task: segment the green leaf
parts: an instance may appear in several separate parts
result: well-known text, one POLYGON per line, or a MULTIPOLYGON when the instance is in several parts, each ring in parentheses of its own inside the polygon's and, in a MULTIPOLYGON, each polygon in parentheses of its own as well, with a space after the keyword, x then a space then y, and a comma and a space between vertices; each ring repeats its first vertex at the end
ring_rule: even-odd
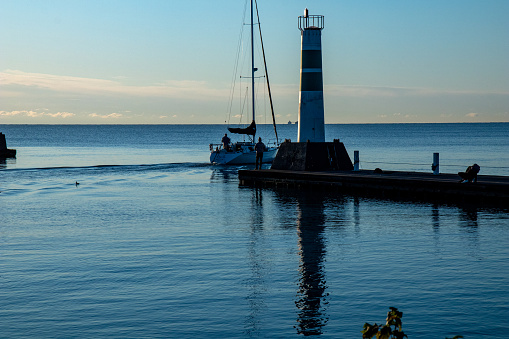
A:
POLYGON ((403 339, 405 337, 409 338, 408 337, 405 333, 397 330, 394 330, 393 333, 392 333, 395 339, 403 339))
POLYGON ((366 338, 371 338, 378 333, 379 327, 376 323, 374 325, 368 324, 370 323, 365 323, 362 331, 360 332, 363 333, 363 339, 366 338))
POLYGON ((392 331, 390 327, 386 325, 384 325, 380 330, 377 336, 377 339, 389 339, 392 333, 392 331))

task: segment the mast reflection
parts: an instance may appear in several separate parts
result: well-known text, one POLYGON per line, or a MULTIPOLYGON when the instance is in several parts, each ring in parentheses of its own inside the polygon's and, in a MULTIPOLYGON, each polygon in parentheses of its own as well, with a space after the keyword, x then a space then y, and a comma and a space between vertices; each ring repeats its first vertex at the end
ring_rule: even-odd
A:
POLYGON ((249 305, 250 312, 245 319, 245 334, 250 337, 258 337, 260 334, 260 317, 266 307, 264 295, 266 290, 265 282, 265 278, 268 274, 270 264, 267 256, 264 232, 263 191, 259 188, 252 189, 251 202, 252 209, 251 220, 251 225, 250 240, 248 244, 248 258, 251 270, 251 275, 245 282, 248 287, 250 292, 246 298, 249 305))

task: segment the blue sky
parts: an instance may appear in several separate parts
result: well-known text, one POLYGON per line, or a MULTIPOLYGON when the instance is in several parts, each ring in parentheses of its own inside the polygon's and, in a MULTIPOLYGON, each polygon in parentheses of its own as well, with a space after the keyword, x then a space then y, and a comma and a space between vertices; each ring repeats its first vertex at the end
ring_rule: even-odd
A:
MULTIPOLYGON (((127 124, 148 123, 161 124, 184 123, 188 124, 221 123, 227 120, 232 74, 240 31, 243 22, 244 0, 159 0, 113 0, 101 1, 45 0, 0 0, 0 124, 13 123, 87 124, 104 123, 127 124)), ((297 121, 300 56, 300 33, 297 28, 297 18, 307 6, 312 14, 325 15, 325 28, 322 33, 325 102, 325 120, 329 123, 456 122, 509 122, 509 0, 385 0, 306 0, 258 0, 272 89, 278 122, 297 121)))

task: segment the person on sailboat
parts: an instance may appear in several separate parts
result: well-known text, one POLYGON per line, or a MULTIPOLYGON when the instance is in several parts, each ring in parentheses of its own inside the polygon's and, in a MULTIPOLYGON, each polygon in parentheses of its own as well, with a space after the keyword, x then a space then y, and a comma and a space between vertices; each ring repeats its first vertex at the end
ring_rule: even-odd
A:
POLYGON ((223 148, 228 151, 229 151, 230 138, 228 137, 226 133, 225 134, 222 139, 223 148))
POLYGON ((261 137, 259 137, 258 142, 255 146, 256 155, 255 168, 256 169, 261 169, 262 167, 263 153, 265 149, 265 146, 262 141, 261 137))

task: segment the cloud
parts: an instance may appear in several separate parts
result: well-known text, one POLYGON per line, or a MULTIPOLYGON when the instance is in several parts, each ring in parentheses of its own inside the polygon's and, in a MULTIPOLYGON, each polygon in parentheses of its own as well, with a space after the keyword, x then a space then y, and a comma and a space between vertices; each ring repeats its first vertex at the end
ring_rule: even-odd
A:
POLYGON ((106 115, 100 115, 96 113, 92 113, 88 115, 90 116, 89 117, 95 118, 108 119, 117 119, 123 117, 123 115, 119 113, 113 113, 106 115))
POLYGON ((0 111, 0 116, 15 116, 21 114, 25 115, 29 112, 34 112, 32 111, 9 111, 11 112, 4 111, 0 111))
MULTIPOLYGON (((47 116, 55 118, 67 118, 75 116, 75 114, 74 113, 66 112, 59 112, 55 113, 45 112, 41 112, 38 110, 34 111, 30 110, 24 110, 22 111, 17 110, 13 111, 0 111, 0 116, 24 116, 28 117, 37 118, 47 116)), ((44 111, 49 111, 46 109, 44 109, 44 111)))
POLYGON ((452 95, 462 96, 481 95, 509 95, 509 92, 505 91, 486 91, 464 90, 437 89, 431 88, 407 87, 362 86, 341 85, 324 85, 324 92, 328 95, 340 97, 397 97, 420 96, 429 96, 452 95))
POLYGON ((69 93, 91 95, 114 95, 144 97, 179 98, 198 100, 223 100, 228 97, 228 90, 211 88, 205 81, 167 81, 160 83, 145 86, 141 85, 136 86, 126 85, 122 83, 123 77, 116 77, 116 80, 110 80, 56 75, 37 73, 31 73, 15 70, 6 70, 0 73, 0 83, 2 87, 13 86, 20 86, 50 90, 59 93, 69 93))
POLYGON ((76 115, 74 113, 66 112, 58 112, 56 113, 47 113, 46 115, 50 116, 54 118, 58 118, 60 117, 65 119, 66 118, 72 117, 76 115))
POLYGON ((385 87, 354 86, 328 85, 324 87, 324 92, 328 95, 344 97, 370 97, 374 96, 379 97, 395 97, 401 93, 400 89, 385 87))
POLYGON ((474 118, 478 116, 480 114, 478 113, 469 113, 465 115, 467 116, 466 117, 474 118))
POLYGON ((40 112, 28 111, 26 114, 27 116, 32 117, 41 117, 45 115, 45 113, 44 112, 40 112))

